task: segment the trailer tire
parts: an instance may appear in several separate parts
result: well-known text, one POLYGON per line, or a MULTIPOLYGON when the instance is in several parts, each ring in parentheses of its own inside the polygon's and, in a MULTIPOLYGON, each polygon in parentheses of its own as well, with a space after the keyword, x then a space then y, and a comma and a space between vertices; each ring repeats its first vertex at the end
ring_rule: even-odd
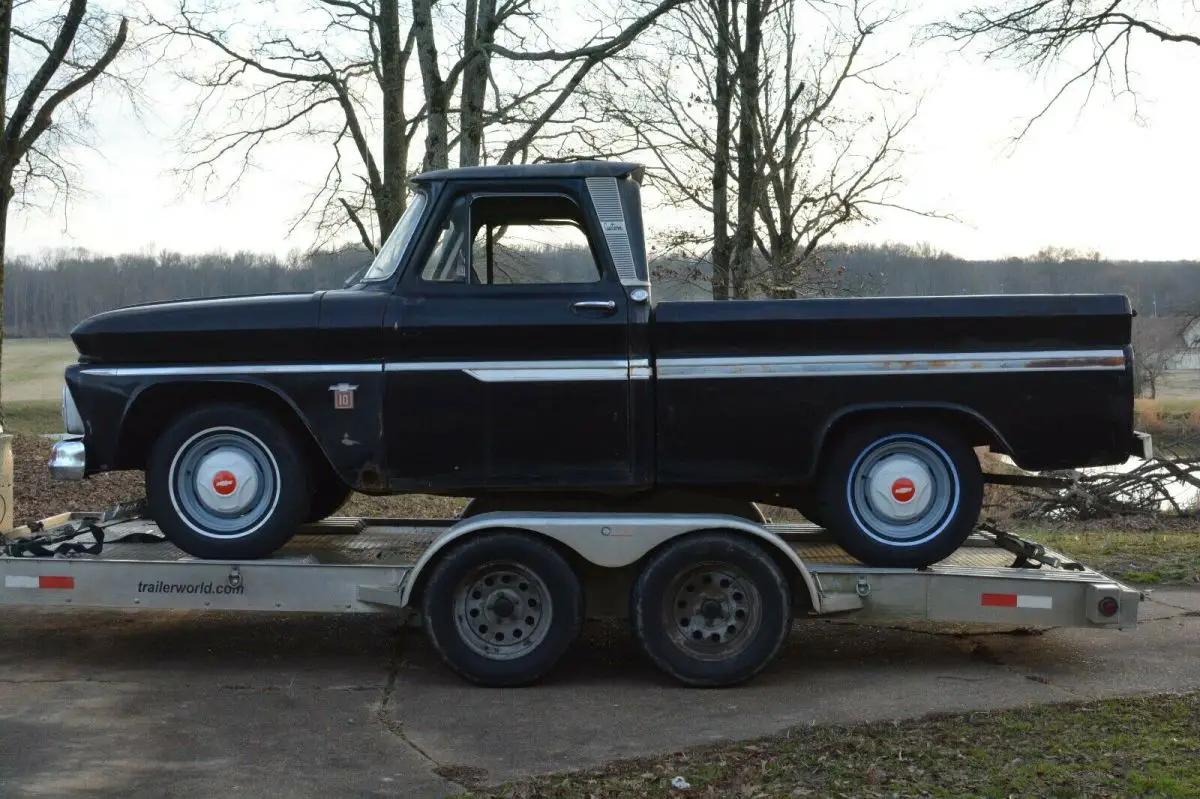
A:
POLYGON ((971 445, 950 428, 937 422, 918 419, 898 420, 876 420, 850 430, 836 445, 824 468, 818 512, 827 529, 846 552, 869 567, 922 568, 941 561, 960 548, 975 527, 982 506, 983 478, 980 463, 971 445))
POLYGON ((552 546, 533 535, 518 531, 477 532, 471 539, 457 545, 438 560, 421 594, 421 609, 428 638, 444 662, 455 672, 475 684, 493 687, 514 687, 536 682, 554 666, 576 638, 583 624, 584 603, 582 586, 570 563, 552 546))
POLYGON ((264 411, 241 404, 223 403, 199 407, 183 414, 166 428, 150 449, 145 476, 149 512, 167 538, 181 550, 200 559, 254 559, 267 557, 288 542, 304 519, 310 503, 308 466, 301 447, 289 430, 264 411))
POLYGON ((644 653, 660 670, 683 684, 698 687, 728 686, 744 682, 759 673, 776 656, 791 629, 793 618, 792 592, 784 572, 768 551, 742 534, 714 531, 690 535, 666 546, 651 557, 635 581, 631 596, 630 616, 635 637, 644 653))

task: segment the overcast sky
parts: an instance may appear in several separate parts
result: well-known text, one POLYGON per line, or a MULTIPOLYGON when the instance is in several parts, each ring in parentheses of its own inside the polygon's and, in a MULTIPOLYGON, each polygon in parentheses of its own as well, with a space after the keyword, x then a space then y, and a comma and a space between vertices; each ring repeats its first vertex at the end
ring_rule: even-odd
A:
MULTIPOLYGON (((971 259, 1030 254, 1047 245, 1098 250, 1107 257, 1137 259, 1200 259, 1196 194, 1200 181, 1200 104, 1195 101, 1200 69, 1200 48, 1138 42, 1136 65, 1143 122, 1134 119, 1132 105, 1100 91, 1083 110, 1081 94, 1071 95, 1012 150, 1008 138, 1044 104, 1057 82, 1037 79, 1007 63, 984 64, 976 57, 948 54, 946 45, 931 45, 906 58, 897 76, 911 93, 925 95, 921 114, 907 136, 906 187, 898 199, 912 206, 956 215, 960 222, 926 220, 891 212, 874 226, 844 231, 843 240, 925 242, 971 259)), ((101 106, 95 119, 98 154, 80 153, 86 196, 77 197, 66 214, 15 210, 9 226, 9 253, 34 254, 45 248, 82 247, 99 253, 167 249, 184 252, 249 250, 281 253, 310 247, 312 230, 302 227, 289 238, 286 230, 328 164, 323 151, 300 144, 272 149, 232 198, 220 202, 204 197, 199 190, 181 193, 180 181, 169 173, 181 156, 170 135, 186 109, 166 77, 149 85, 155 99, 143 124, 132 120, 126 107, 116 104, 101 106)))

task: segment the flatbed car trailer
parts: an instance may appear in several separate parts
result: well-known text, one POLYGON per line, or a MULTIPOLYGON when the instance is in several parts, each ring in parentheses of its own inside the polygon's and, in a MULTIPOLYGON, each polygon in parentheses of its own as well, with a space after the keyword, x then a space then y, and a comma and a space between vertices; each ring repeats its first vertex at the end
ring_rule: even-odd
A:
POLYGON ((856 562, 813 525, 777 524, 736 515, 494 512, 443 520, 336 517, 305 526, 289 544, 269 558, 237 561, 197 560, 170 545, 136 503, 101 513, 68 513, 16 530, 0 546, 0 606, 64 606, 88 608, 341 613, 400 613, 407 624, 423 627, 447 666, 473 682, 494 686, 530 684, 547 672, 570 645, 585 618, 627 618, 642 649, 656 666, 682 683, 695 686, 729 685, 751 678, 774 658, 797 617, 843 617, 856 622, 928 622, 1125 629, 1136 626, 1141 592, 1054 551, 983 524, 953 556, 925 569, 871 568, 856 562))

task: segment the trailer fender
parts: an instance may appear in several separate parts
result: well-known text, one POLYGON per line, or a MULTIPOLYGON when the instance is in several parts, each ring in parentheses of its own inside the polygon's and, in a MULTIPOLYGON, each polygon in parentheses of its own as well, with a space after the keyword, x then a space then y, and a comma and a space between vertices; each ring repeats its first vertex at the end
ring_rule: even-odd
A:
POLYGON ((591 564, 607 568, 619 568, 631 565, 665 542, 701 530, 719 530, 742 533, 762 541, 782 555, 785 562, 790 563, 806 588, 813 610, 817 613, 825 612, 818 584, 806 566, 791 547, 761 526, 736 516, 703 514, 523 513, 497 511, 470 517, 448 528, 440 534, 415 563, 401 590, 400 607, 408 607, 421 585, 428 566, 462 538, 491 530, 522 530, 543 536, 566 547, 591 564))

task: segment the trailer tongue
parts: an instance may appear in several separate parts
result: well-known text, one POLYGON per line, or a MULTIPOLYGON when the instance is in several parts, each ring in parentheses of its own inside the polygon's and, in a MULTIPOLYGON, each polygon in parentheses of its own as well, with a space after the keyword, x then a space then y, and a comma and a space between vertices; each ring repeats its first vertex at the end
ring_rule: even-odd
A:
POLYGON ((868 568, 847 555, 819 528, 808 525, 760 524, 734 516, 688 514, 486 513, 459 520, 336 518, 303 527, 291 542, 270 558, 242 561, 197 560, 172 546, 135 504, 104 514, 63 514, 6 540, 0 558, 0 604, 97 608, 402 614, 408 623, 423 626, 447 665, 473 682, 490 685, 527 685, 545 674, 571 644, 584 618, 627 618, 644 652, 659 668, 687 685, 726 685, 747 680, 772 661, 796 618, 837 616, 860 622, 933 622, 1125 629, 1136 625, 1141 593, 1062 554, 983 526, 952 556, 927 569, 868 568))

